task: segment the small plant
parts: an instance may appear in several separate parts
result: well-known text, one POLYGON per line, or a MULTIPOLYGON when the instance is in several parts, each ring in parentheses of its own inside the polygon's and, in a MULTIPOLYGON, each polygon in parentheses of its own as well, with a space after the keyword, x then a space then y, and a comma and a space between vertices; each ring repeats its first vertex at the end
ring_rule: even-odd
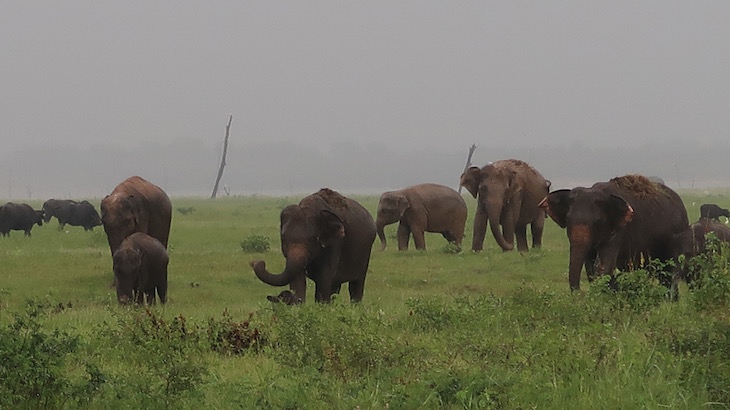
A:
POLYGON ((448 254, 458 254, 462 252, 462 250, 460 246, 453 242, 449 242, 441 248, 441 252, 448 254))
POLYGON ((641 312, 657 306, 666 300, 668 289, 659 283, 656 276, 667 274, 655 266, 653 261, 647 268, 626 272, 619 272, 613 275, 603 275, 592 282, 589 293, 594 301, 598 302, 599 308, 612 305, 616 309, 628 309, 634 312, 641 312), (651 273, 656 269, 657 273, 651 273))
POLYGON ((267 252, 270 248, 270 238, 262 235, 251 235, 239 243, 243 251, 247 253, 263 253, 267 252))
POLYGON ((191 207, 177 207, 176 210, 183 215, 189 215, 195 212, 196 209, 194 207, 190 206, 191 207))

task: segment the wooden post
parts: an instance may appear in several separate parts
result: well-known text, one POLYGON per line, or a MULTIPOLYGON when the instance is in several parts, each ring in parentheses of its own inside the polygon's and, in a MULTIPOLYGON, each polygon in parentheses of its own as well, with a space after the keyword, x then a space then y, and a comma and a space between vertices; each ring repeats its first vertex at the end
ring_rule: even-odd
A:
POLYGON ((226 160, 229 137, 230 129, 232 121, 232 114, 230 114, 228 123, 226 127, 226 131, 224 141, 223 152, 221 162, 211 197, 211 199, 217 198, 216 197, 220 181, 222 177, 225 165, 226 165, 226 160))
MULTIPOLYGON (((472 164, 471 162, 472 156, 476 148, 476 144, 472 144, 469 148, 468 155, 466 162, 463 172, 467 172, 466 171, 472 164)), ((458 187, 458 192, 461 193, 462 187, 460 183, 458 187)))

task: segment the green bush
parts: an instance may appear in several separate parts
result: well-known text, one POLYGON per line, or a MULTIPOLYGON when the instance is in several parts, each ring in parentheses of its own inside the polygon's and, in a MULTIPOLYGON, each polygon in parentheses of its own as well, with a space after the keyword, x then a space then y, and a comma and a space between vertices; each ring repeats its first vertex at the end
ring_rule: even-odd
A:
POLYGON ((144 311, 132 310, 122 312, 117 327, 108 327, 106 333, 109 344, 124 355, 121 359, 126 365, 110 378, 115 397, 133 408, 190 407, 202 402, 203 396, 200 387, 207 372, 207 364, 204 353, 207 349, 198 326, 188 326, 186 319, 179 315, 169 322, 147 307, 144 311))
POLYGON ((267 252, 270 248, 270 240, 267 236, 259 235, 251 235, 239 243, 243 251, 247 253, 263 253, 267 252))
POLYGON ((441 248, 441 251, 446 254, 458 254, 462 252, 462 250, 460 246, 453 242, 449 242, 441 248))
POLYGON ((689 284, 692 294, 692 300, 695 307, 700 310, 707 310, 726 309, 730 304, 730 249, 727 243, 720 240, 713 233, 709 233, 706 238, 706 251, 688 261, 688 277, 692 278, 689 284))
POLYGON ((207 331, 208 339, 212 350, 222 354, 240 354, 251 349, 256 349, 265 344, 265 340, 258 328, 251 325, 251 320, 253 317, 253 313, 249 314, 249 319, 239 322, 233 320, 226 309, 223 313, 220 321, 209 317, 207 331))
POLYGON ((60 408, 73 403, 79 405, 90 402, 98 393, 101 385, 105 383, 105 377, 94 364, 82 361, 77 364, 85 369, 69 372, 69 368, 75 367, 70 358, 80 349, 82 341, 80 337, 61 330, 45 331, 38 320, 52 309, 51 305, 28 300, 25 311, 14 314, 12 322, 0 330, 0 408, 60 408))
POLYGON ((598 309, 629 310, 636 313, 645 311, 658 306, 667 299, 668 289, 660 283, 656 276, 666 274, 663 270, 663 265, 657 262, 653 262, 644 269, 625 272, 618 272, 613 275, 603 275, 592 282, 588 293, 598 309))

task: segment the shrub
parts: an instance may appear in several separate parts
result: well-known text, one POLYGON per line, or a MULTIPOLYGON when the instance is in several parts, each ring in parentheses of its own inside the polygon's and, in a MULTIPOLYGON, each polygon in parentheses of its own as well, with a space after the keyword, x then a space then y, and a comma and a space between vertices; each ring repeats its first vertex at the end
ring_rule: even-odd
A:
POLYGON ((195 212, 196 209, 195 208, 191 206, 192 207, 177 207, 176 210, 183 215, 189 215, 195 212))
POLYGON ((695 307, 700 310, 710 310, 727 307, 730 303, 730 271, 729 267, 730 251, 728 244, 718 239, 714 233, 708 233, 706 241, 706 252, 695 257, 688 261, 689 277, 693 279, 688 283, 692 293, 692 300, 695 307))
POLYGON ((657 306, 666 300, 668 289, 659 283, 657 275, 665 274, 662 270, 662 264, 653 261, 647 268, 626 272, 619 272, 613 275, 603 275, 592 282, 589 292, 590 299, 595 302, 598 309, 604 309, 608 306, 615 310, 627 309, 634 312, 642 312, 657 306))
POLYGON ((239 243, 243 251, 247 253, 263 253, 267 252, 270 248, 270 238, 262 235, 251 235, 239 243))
POLYGON ((189 407, 191 402, 202 400, 203 396, 199 389, 207 372, 207 365, 204 354, 205 346, 201 341, 199 329, 194 326, 188 327, 186 320, 183 316, 176 317, 171 321, 164 320, 147 306, 144 311, 130 310, 130 316, 120 317, 118 327, 107 329, 107 336, 114 349, 124 353, 122 360, 127 364, 119 374, 114 375, 113 386, 116 398, 135 408, 180 407, 182 403, 189 407))
POLYGON ((453 242, 449 242, 441 248, 441 252, 448 254, 458 254, 462 252, 462 250, 460 246, 453 242))
POLYGON ((82 363, 86 371, 81 380, 73 380, 67 368, 68 358, 78 351, 81 345, 80 337, 58 330, 47 332, 42 329, 38 319, 46 312, 51 309, 51 305, 29 301, 24 312, 15 314, 12 321, 7 327, 0 329, 0 408, 61 408, 66 402, 88 403, 98 392, 105 379, 97 367, 89 363, 82 363))
POLYGON ((265 341, 258 328, 251 326, 250 322, 253 317, 253 313, 250 314, 249 319, 239 322, 234 322, 227 310, 223 312, 222 319, 218 320, 209 317, 208 324, 207 333, 211 348, 214 351, 223 354, 240 354, 249 349, 256 349, 264 343, 265 341))

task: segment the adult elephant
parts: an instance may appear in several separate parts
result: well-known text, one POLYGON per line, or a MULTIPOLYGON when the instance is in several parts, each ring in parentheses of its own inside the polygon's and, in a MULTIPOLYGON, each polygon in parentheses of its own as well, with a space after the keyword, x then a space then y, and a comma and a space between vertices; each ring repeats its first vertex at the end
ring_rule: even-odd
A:
POLYGON ((640 266, 642 260, 657 259, 665 261, 672 257, 672 236, 686 230, 689 226, 686 208, 677 193, 665 185, 652 182, 642 175, 625 175, 606 182, 599 182, 588 188, 562 189, 549 193, 539 205, 561 227, 566 229, 570 244, 569 283, 572 290, 580 290, 580 274, 584 264, 589 281, 602 274, 612 274, 615 268, 626 270, 640 266))
POLYGON ((261 260, 252 261, 251 266, 259 279, 272 286, 289 286, 297 303, 306 301, 306 277, 315 281, 315 299, 319 302, 329 302, 333 293, 338 293, 342 283, 347 283, 351 301, 357 302, 362 299, 366 275, 376 231, 375 223, 368 211, 357 202, 327 188, 323 188, 318 192, 304 198, 297 205, 290 205, 282 210, 280 217, 281 248, 287 264, 281 274, 273 274, 266 270, 265 262, 261 260))
POLYGON ((167 195, 161 188, 138 176, 132 176, 123 181, 114 188, 112 192, 101 201, 101 218, 108 240, 112 256, 116 252, 123 240, 134 232, 143 232, 160 241, 165 248, 167 247, 171 222, 172 208, 171 201, 167 195))
POLYGON ((8 202, 0 207, 0 233, 4 236, 9 236, 10 230, 20 230, 24 231, 25 236, 31 237, 31 230, 34 225, 42 226, 43 222, 43 210, 34 210, 30 205, 8 202))
MULTIPOLYGON (((706 252, 706 235, 709 233, 714 233, 717 239, 730 244, 730 227, 712 218, 700 217, 698 221, 690 225, 688 229, 680 233, 673 236, 673 256, 678 257, 682 255, 687 259, 691 258, 706 252)), ((691 282, 685 264, 677 260, 675 266, 675 272, 679 278, 691 282)))
POLYGON ((386 248, 385 226, 399 221, 398 233, 398 247, 400 251, 407 250, 410 236, 412 233, 416 248, 422 250, 426 250, 424 232, 433 232, 440 233, 449 241, 461 246, 467 214, 467 206, 462 196, 456 191, 451 188, 441 185, 428 183, 408 187, 400 190, 386 192, 381 195, 377 210, 376 225, 377 233, 381 242, 381 251, 386 248))
POLYGON ((545 218, 545 214, 537 205, 549 192, 550 183, 535 168, 520 160, 509 159, 493 162, 481 168, 471 167, 461 175, 460 184, 468 190, 477 201, 477 206, 474 221, 472 251, 482 251, 487 222, 498 245, 505 251, 513 250, 515 235, 517 238, 517 246, 519 251, 528 251, 527 235, 526 230, 529 223, 531 230, 533 247, 541 246, 545 218))

